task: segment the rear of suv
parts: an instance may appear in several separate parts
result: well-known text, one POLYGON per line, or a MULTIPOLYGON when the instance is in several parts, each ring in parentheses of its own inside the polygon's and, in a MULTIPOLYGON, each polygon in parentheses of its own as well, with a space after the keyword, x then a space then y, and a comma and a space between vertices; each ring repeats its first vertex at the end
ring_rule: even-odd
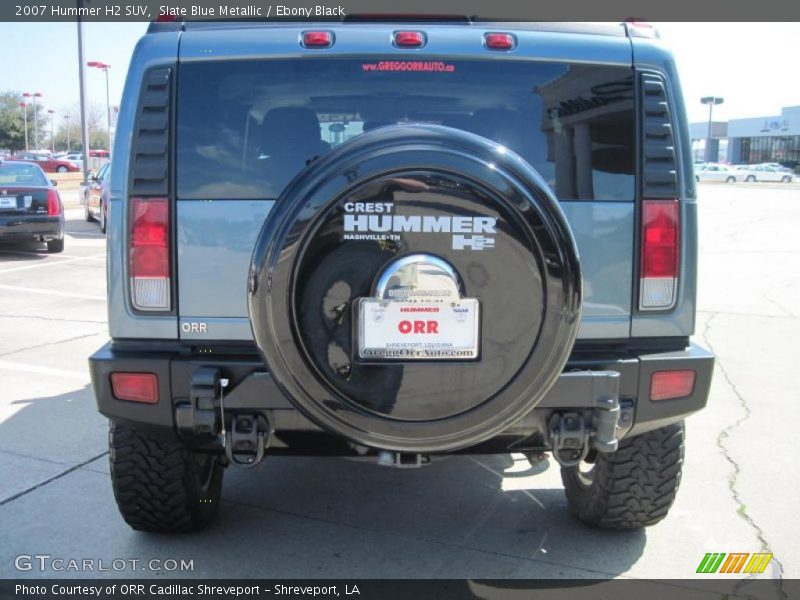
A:
POLYGON ((162 23, 152 25, 134 52, 120 111, 108 217, 109 342, 89 359, 98 408, 110 421, 111 478, 121 514, 134 529, 183 532, 209 523, 219 502, 224 467, 251 469, 271 454, 361 456, 394 467, 423 466, 434 454, 519 452, 540 464, 549 452, 559 464, 568 500, 580 519, 593 527, 631 529, 664 519, 678 489, 683 458, 684 418, 706 406, 714 357, 688 340, 694 329, 697 250, 695 188, 685 113, 673 60, 657 39, 628 25, 526 24, 463 22, 352 22, 339 23, 162 23))

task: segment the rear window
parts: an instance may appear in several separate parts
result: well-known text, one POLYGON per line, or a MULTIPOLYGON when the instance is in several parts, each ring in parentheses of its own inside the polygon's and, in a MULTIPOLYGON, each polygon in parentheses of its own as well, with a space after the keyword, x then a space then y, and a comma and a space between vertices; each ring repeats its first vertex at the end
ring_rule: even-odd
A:
POLYGON ((9 185, 49 186, 49 182, 45 175, 37 165, 28 163, 18 163, 2 162, 0 165, 0 185, 9 185))
POLYGON ((632 69, 621 67, 526 62, 316 58, 288 60, 214 61, 181 64, 179 77, 177 147, 177 193, 179 199, 276 199, 291 179, 317 156, 360 134, 382 126, 407 122, 435 123, 474 132, 511 148, 536 168, 562 200, 634 200, 634 102, 632 69))

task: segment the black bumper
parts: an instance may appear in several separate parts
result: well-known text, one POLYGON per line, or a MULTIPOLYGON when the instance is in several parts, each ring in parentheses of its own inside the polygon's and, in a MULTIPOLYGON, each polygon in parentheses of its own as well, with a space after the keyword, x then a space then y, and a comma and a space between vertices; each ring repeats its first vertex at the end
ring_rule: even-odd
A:
MULTIPOLYGON (((184 433, 188 409, 190 420, 201 402, 191 384, 199 370, 211 368, 230 381, 223 398, 226 415, 241 413, 264 415, 274 432, 271 452, 314 454, 354 454, 353 445, 322 429, 299 412, 277 387, 257 354, 224 354, 205 356, 172 350, 150 351, 117 348, 110 342, 90 357, 91 377, 99 411, 109 419, 149 429, 175 431, 179 422, 184 433), (143 404, 115 399, 111 388, 110 375, 114 372, 148 372, 158 375, 159 403, 143 404)), ((493 439, 464 450, 472 452, 500 452, 545 449, 547 444, 547 425, 554 414, 569 412, 584 413, 589 420, 599 398, 614 390, 627 414, 623 436, 633 436, 679 421, 705 407, 708 398, 715 356, 698 346, 691 345, 685 349, 662 352, 585 352, 575 354, 556 383, 532 412, 507 431, 493 439), (653 372, 667 370, 692 370, 697 374, 692 392, 685 397, 658 401, 650 400, 650 383, 653 372)), ((219 414, 218 398, 206 401, 212 420, 219 414)))
POLYGON ((64 221, 63 216, 19 215, 2 215, 0 219, 0 242, 17 243, 36 241, 47 241, 63 238, 64 221))

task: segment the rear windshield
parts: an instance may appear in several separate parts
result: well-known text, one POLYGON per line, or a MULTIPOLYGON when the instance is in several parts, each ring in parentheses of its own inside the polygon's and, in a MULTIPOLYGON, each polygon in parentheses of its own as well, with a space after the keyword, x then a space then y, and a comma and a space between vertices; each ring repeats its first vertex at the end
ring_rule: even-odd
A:
POLYGON ((179 77, 177 149, 177 191, 179 199, 276 199, 289 181, 310 162, 332 148, 360 134, 382 126, 407 122, 440 124, 473 132, 509 147, 535 167, 562 200, 634 200, 634 117, 632 69, 624 67, 576 65, 531 62, 345 59, 315 58, 284 60, 213 61, 181 64, 179 77))
POLYGON ((37 165, 28 163, 18 163, 2 162, 0 165, 0 185, 19 185, 42 186, 49 186, 49 181, 37 165))

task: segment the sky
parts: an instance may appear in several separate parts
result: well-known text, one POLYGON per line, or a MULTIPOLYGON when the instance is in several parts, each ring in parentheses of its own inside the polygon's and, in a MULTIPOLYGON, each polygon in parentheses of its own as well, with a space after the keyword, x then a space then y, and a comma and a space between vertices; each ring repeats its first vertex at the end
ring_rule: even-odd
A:
MULTIPOLYGON (((800 28, 800 23, 657 23, 657 27, 663 39, 675 53, 690 122, 702 122, 708 119, 707 108, 698 101, 703 96, 722 96, 726 102, 714 109, 714 120, 778 115, 783 106, 800 105, 800 69, 796 60, 800 28)), ((0 35, 5 51, 0 66, 0 91, 16 90, 43 93, 41 100, 46 109, 56 109, 56 116, 78 103, 79 95, 77 72, 77 26, 73 23, 5 23, 0 23, 0 35)), ((86 61, 96 60, 111 64, 109 85, 112 106, 119 104, 127 68, 134 45, 146 29, 147 23, 87 23, 84 27, 86 61)), ((98 69, 87 69, 87 90, 89 101, 105 109, 105 78, 98 69)))

